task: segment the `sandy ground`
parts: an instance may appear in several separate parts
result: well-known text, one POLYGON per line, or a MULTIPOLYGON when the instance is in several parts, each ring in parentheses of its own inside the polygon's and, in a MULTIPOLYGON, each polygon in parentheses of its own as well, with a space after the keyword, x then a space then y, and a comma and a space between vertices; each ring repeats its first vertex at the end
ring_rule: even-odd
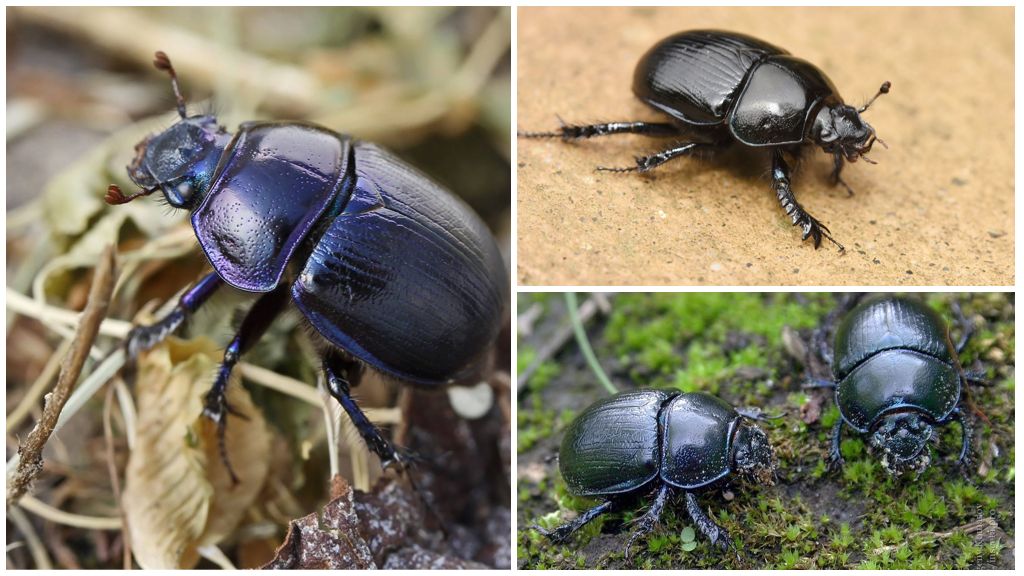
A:
POLYGON ((876 146, 871 155, 879 164, 855 163, 843 173, 856 195, 828 184, 830 159, 818 149, 808 154, 793 182, 798 200, 847 247, 844 255, 826 242, 815 251, 779 208, 768 180, 768 158, 731 152, 712 160, 679 159, 647 175, 594 172, 596 166, 631 166, 635 155, 655 152, 669 142, 634 136, 615 136, 568 144, 555 140, 518 140, 518 278, 521 285, 1006 285, 1014 283, 1014 43, 1013 8, 810 8, 633 8, 591 9, 523 8, 518 11, 518 130, 538 131, 557 127, 556 113, 570 123, 622 120, 664 120, 634 98, 630 89, 635 62, 655 41, 680 30, 711 27, 748 33, 778 45, 819 66, 829 75, 848 103, 859 106, 887 79, 894 87, 864 115, 890 147, 876 146))

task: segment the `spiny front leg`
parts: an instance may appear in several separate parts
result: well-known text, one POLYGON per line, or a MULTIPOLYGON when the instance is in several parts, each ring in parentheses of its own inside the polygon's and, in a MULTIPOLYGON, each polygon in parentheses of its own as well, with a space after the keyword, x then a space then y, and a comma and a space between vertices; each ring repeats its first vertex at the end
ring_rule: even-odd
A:
POLYGON ((713 521, 701 508, 694 493, 686 491, 685 495, 687 511, 700 532, 706 536, 712 544, 724 549, 731 547, 732 543, 730 538, 727 532, 713 521))
POLYGON ((125 341, 126 355, 129 363, 133 363, 139 353, 150 349, 162 342, 177 331, 188 317, 202 306, 224 283, 216 272, 210 272, 180 297, 178 304, 173 310, 153 324, 145 326, 136 326, 130 331, 125 341))
POLYGON ((958 405, 942 423, 946 423, 954 421, 958 422, 961 427, 961 448, 957 463, 961 470, 961 472, 966 478, 969 474, 969 468, 971 464, 971 452, 970 450, 973 438, 973 430, 968 418, 958 405))
POLYGON ((583 125, 576 125, 566 124, 559 118, 560 128, 554 131, 532 132, 517 132, 518 137, 535 139, 542 138, 560 138, 565 141, 589 138, 593 137, 620 134, 636 134, 654 137, 665 137, 679 135, 679 130, 675 125, 667 123, 655 123, 638 121, 632 122, 614 122, 583 125))
POLYGON ((792 191, 790 181, 790 169, 784 159, 782 150, 774 150, 773 154, 772 177, 775 190, 780 204, 785 212, 791 217, 794 226, 801 226, 803 232, 802 239, 812 238, 815 249, 819 248, 823 236, 837 246, 841 252, 846 249, 832 237, 828 228, 819 221, 806 212, 796 199, 792 191))
POLYGON ((833 153, 833 169, 830 176, 831 185, 842 185, 846 190, 849 196, 854 196, 854 191, 841 177, 841 173, 845 163, 843 156, 840 152, 833 153))

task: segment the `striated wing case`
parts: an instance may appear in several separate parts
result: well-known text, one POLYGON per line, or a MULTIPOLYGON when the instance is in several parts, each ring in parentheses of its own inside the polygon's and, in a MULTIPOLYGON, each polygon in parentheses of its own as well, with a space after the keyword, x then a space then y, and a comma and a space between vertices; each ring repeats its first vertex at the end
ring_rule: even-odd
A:
POLYGON ((640 60, 634 72, 633 91, 639 99, 687 124, 710 125, 723 123, 747 76, 757 62, 770 55, 788 54, 785 50, 746 35, 714 30, 699 30, 680 33, 664 39, 649 50, 640 60))
POLYGON ((467 205, 414 169, 373 144, 356 142, 354 151, 356 179, 349 200, 318 241, 292 289, 295 304, 326 339, 379 370, 406 381, 424 384, 438 384, 459 376, 494 341, 509 297, 506 269, 492 234, 467 205))

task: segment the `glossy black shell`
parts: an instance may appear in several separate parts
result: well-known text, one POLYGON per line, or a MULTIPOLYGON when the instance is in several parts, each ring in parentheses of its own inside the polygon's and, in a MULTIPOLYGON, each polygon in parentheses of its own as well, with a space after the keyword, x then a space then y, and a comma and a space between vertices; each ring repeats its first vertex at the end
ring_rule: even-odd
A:
POLYGON ((269 292, 285 281, 286 268, 297 272, 291 287, 292 298, 301 312, 326 340, 380 371, 407 382, 434 386, 466 376, 496 337, 505 314, 509 288, 504 262, 492 234, 468 205, 423 174, 381 148, 314 125, 289 122, 243 123, 221 154, 215 170, 207 177, 212 184, 190 217, 199 242, 217 273, 231 286, 253 292, 269 292))
POLYGON ((568 427, 563 438, 559 454, 560 470, 571 492, 583 496, 616 494, 631 491, 646 484, 657 476, 661 459, 658 438, 658 418, 662 405, 669 397, 668 393, 652 390, 621 393, 594 403, 582 412, 568 427))
POLYGON ((661 479, 671 485, 686 489, 703 488, 731 473, 730 460, 734 432, 739 422, 740 416, 732 406, 713 396, 701 393, 686 393, 674 397, 662 410, 660 421, 664 434, 662 449, 661 479))
POLYGON ((788 54, 785 50, 747 35, 717 30, 697 30, 675 34, 660 41, 641 58, 634 72, 633 91, 638 98, 686 125, 699 126, 726 126, 733 137, 747 146, 776 146, 803 142, 814 118, 821 106, 843 103, 840 95, 826 75, 814 65, 788 54))
POLYGON ((629 492, 642 487, 658 477, 668 484, 687 489, 701 488, 729 474, 732 437, 740 415, 724 401, 703 393, 671 394, 654 390, 619 393, 595 403, 582 412, 565 431, 559 454, 561 472, 571 492, 583 496, 610 495, 629 492))
POLYGON ((945 322, 936 312, 916 299, 887 296, 868 299, 849 313, 837 329, 834 348, 833 371, 837 381, 836 402, 845 421, 859 432, 867 432, 880 417, 895 410, 910 408, 920 411, 936 421, 944 419, 958 404, 961 390, 960 371, 945 322))

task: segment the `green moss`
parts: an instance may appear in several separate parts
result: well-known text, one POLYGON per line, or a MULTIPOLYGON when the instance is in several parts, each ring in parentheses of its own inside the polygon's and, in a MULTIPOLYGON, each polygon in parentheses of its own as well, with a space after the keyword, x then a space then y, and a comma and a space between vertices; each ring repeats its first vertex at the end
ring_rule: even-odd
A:
MULTIPOLYGON (((838 474, 825 469, 832 426, 841 418, 828 390, 801 390, 806 375, 804 367, 784 352, 781 335, 783 325, 797 330, 804 341, 836 302, 830 294, 621 294, 614 296, 610 318, 589 330, 595 352, 620 389, 657 387, 714 392, 735 405, 761 406, 768 414, 788 412, 783 420, 762 423, 778 455, 780 486, 766 487, 739 480, 727 487, 733 498, 726 500, 718 489, 699 493, 700 503, 730 535, 739 554, 712 546, 688 518, 680 495, 670 501, 661 522, 652 533, 636 541, 628 562, 622 554, 634 520, 647 509, 649 499, 641 499, 620 512, 603 516, 561 545, 553 545, 522 527, 517 544, 521 568, 757 569, 770 568, 817 569, 932 569, 1008 567, 1003 543, 978 543, 955 529, 984 516, 994 518, 1011 542, 1014 535, 1014 335, 1012 299, 1003 294, 970 296, 939 294, 926 296, 928 303, 950 319, 950 304, 955 297, 980 328, 961 358, 968 369, 985 369, 993 386, 970 389, 970 399, 986 417, 975 416, 975 460, 988 468, 968 482, 961 480, 955 462, 959 446, 959 425, 940 427, 931 466, 918 477, 890 478, 865 438, 846 428, 841 449, 847 464, 838 474), (820 417, 806 424, 802 408, 824 394, 820 417)), ((524 419, 536 438, 556 437, 572 415, 563 411, 568 397, 575 413, 607 393, 586 378, 582 363, 551 376, 534 402, 530 394, 521 400, 519 412, 536 411, 542 414, 524 419)), ((552 445, 524 450, 520 440, 520 455, 550 472, 541 482, 521 479, 518 494, 521 527, 545 518, 552 526, 567 521, 598 502, 569 496, 554 463, 544 463, 552 445)), ((567 353, 554 359, 565 367, 567 353)))

